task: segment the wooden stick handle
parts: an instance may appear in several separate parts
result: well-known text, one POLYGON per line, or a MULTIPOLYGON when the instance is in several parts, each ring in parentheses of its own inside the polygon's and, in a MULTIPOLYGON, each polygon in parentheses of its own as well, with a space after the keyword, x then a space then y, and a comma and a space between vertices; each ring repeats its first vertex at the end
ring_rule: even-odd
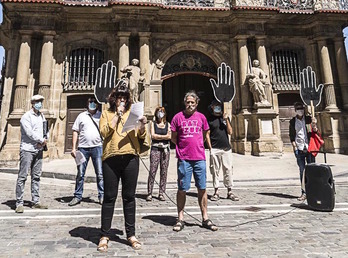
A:
POLYGON ((311 112, 312 119, 313 118, 315 118, 315 111, 312 99, 310 102, 311 112))

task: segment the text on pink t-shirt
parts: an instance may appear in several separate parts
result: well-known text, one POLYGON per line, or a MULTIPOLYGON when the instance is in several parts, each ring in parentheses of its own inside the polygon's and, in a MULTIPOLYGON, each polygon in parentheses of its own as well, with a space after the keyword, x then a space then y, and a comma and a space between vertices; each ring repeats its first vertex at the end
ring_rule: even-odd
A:
POLYGON ((190 116, 181 111, 174 116, 171 123, 171 130, 178 133, 177 134, 176 155, 178 159, 183 160, 205 160, 205 152, 203 136, 203 131, 209 131, 209 126, 206 117, 201 113, 197 111, 190 116))

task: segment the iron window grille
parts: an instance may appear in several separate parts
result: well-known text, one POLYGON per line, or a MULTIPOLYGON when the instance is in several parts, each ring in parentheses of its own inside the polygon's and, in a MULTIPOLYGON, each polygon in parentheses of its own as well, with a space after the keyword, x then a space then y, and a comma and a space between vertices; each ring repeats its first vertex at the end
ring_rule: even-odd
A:
POLYGON ((271 81, 274 90, 299 90, 299 86, 300 80, 299 76, 303 65, 302 57, 303 55, 301 50, 286 49, 282 49, 273 52, 272 57, 272 61, 270 65, 271 77, 271 81))
POLYGON ((93 48, 79 48, 71 51, 69 57, 66 56, 63 69, 63 87, 65 91, 74 90, 93 90, 94 85, 96 70, 103 64, 104 60, 104 51, 99 49, 93 48))

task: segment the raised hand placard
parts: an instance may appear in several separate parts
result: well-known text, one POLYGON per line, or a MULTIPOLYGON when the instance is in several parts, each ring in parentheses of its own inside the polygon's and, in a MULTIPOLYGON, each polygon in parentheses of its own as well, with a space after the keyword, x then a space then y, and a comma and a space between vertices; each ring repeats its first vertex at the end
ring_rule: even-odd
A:
POLYGON ((235 77, 234 72, 231 68, 231 67, 227 65, 223 62, 218 68, 217 75, 217 82, 213 79, 211 77, 210 81, 213 91, 216 100, 220 102, 220 103, 224 105, 224 110, 227 111, 228 109, 228 103, 232 101, 235 95, 236 90, 235 89, 235 77))
POLYGON ((300 74, 300 94, 301 98, 305 105, 310 106, 311 108, 312 117, 314 117, 314 107, 318 106, 319 105, 321 101, 321 97, 323 88, 323 84, 316 85, 316 75, 312 68, 313 67, 308 66, 308 67, 303 69, 303 70, 300 74))
POLYGON ((112 89, 116 86, 116 73, 117 71, 116 66, 114 66, 112 61, 110 60, 106 63, 102 64, 102 66, 97 69, 96 76, 94 91, 94 96, 95 94, 96 100, 100 103, 107 103, 107 98, 112 89))
POLYGON ((233 99, 235 95, 235 78, 234 71, 227 65, 223 62, 218 69, 217 74, 217 83, 212 77, 210 80, 211 85, 213 89, 214 95, 217 101, 221 103, 227 102, 231 102, 233 99))

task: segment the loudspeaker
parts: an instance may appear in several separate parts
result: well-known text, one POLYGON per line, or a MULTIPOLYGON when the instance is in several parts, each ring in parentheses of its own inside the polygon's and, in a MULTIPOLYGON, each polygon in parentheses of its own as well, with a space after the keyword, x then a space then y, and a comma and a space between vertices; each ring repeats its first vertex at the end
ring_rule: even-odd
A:
POLYGON ((335 204, 335 189, 334 180, 332 174, 331 169, 328 164, 323 164, 311 163, 306 165, 305 170, 305 187, 307 198, 308 206, 314 210, 321 211, 333 211, 335 204))

